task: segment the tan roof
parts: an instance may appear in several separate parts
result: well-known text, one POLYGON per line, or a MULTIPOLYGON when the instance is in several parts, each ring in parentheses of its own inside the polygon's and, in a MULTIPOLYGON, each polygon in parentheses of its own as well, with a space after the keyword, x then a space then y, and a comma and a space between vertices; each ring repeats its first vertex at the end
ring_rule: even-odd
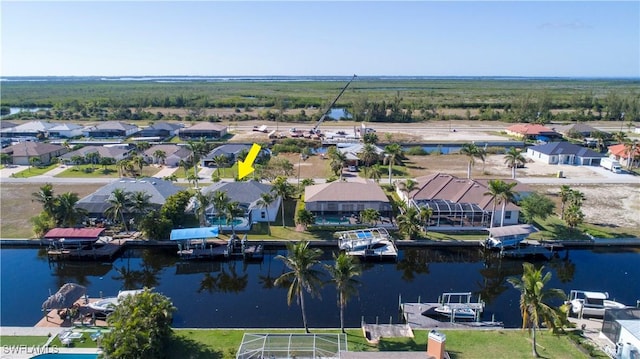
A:
MULTIPOLYGON (((481 208, 485 210, 491 210, 493 205, 493 196, 485 194, 488 192, 488 180, 483 180, 479 181, 471 179, 463 179, 447 174, 437 173, 432 175, 416 178, 418 184, 417 189, 410 193, 410 197, 416 201, 423 200, 446 200, 455 203, 467 203, 476 204, 481 208)), ((520 191, 525 192, 531 191, 528 186, 521 185, 520 191)), ((511 203, 507 205, 507 209, 517 209, 518 207, 511 203)), ((513 182, 518 182, 514 180, 503 180, 508 183, 513 182)), ((519 190, 514 188, 515 192, 519 190)))
POLYGON ((353 201, 364 201, 389 202, 389 200, 379 185, 372 182, 365 183, 349 182, 333 182, 329 183, 309 186, 305 187, 305 202, 334 201, 340 202, 353 201))

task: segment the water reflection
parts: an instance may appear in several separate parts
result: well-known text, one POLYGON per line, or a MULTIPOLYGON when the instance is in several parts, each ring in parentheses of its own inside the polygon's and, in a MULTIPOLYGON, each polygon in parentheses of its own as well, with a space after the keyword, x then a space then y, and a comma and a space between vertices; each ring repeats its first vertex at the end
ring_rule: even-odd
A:
MULTIPOLYGON (((287 270, 282 261, 274 260, 278 254, 286 255, 285 249, 266 250, 263 262, 249 263, 241 261, 180 261, 173 250, 145 249, 130 249, 112 263, 80 262, 50 262, 35 249, 3 249, 1 255, 2 280, 0 284, 2 325, 32 325, 39 320, 41 303, 47 298, 49 290, 55 291, 65 283, 72 282, 87 286, 89 296, 114 295, 120 290, 149 287, 170 297, 178 310, 174 324, 178 327, 297 327, 301 326, 299 309, 295 303, 290 307, 286 303, 287 289, 275 286, 274 280, 287 270)), ((472 292, 487 303, 486 314, 515 327, 520 326, 519 294, 507 281, 508 277, 522 275, 522 260, 503 259, 477 248, 459 249, 437 248, 408 248, 400 251, 399 261, 388 263, 365 262, 358 295, 351 300, 345 315, 345 325, 352 327, 359 326, 361 318, 397 318, 399 296, 404 301, 415 301, 420 297, 425 301, 434 301, 444 292, 472 292)), ((563 252, 550 260, 533 262, 552 272, 551 286, 566 291, 574 289, 607 291, 622 303, 634 304, 640 297, 640 254, 635 250, 606 251, 574 250, 563 252)), ((339 312, 335 302, 336 293, 334 285, 325 285, 318 298, 309 298, 308 313, 309 325, 313 327, 339 327, 339 312)), ((325 250, 323 264, 332 264, 332 251, 325 250)))

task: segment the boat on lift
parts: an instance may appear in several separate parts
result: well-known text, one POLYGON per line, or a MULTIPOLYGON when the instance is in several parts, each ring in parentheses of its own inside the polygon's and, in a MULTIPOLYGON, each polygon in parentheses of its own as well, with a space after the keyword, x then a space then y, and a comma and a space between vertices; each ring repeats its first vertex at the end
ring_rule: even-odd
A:
POLYGON ((629 307, 622 303, 609 299, 609 294, 606 292, 601 292, 578 290, 571 290, 569 296, 568 304, 570 304, 571 313, 577 315, 580 319, 584 316, 597 317, 604 317, 604 314, 607 309, 621 309, 629 307))

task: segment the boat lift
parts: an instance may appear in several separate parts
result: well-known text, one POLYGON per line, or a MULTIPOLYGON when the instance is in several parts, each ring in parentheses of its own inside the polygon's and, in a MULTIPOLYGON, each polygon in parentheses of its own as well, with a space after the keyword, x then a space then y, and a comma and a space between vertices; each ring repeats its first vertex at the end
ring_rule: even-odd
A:
POLYGON ((479 297, 477 302, 471 302, 472 292, 450 292, 448 293, 443 293, 438 302, 441 306, 450 308, 450 321, 455 322, 457 311, 468 311, 472 310, 474 313, 474 321, 479 321, 482 312, 483 312, 485 304, 479 297))

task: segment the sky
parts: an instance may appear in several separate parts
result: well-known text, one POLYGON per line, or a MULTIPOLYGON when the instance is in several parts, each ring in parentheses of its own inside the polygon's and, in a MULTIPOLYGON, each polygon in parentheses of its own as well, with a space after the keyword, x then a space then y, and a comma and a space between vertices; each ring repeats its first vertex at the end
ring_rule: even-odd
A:
POLYGON ((582 1, 472 1, 420 1, 398 2, 372 1, 286 1, 282 2, 214 1, 177 2, 169 1, 102 2, 92 1, 4 1, 0 2, 1 76, 157 76, 161 75, 218 76, 349 76, 511 76, 546 77, 640 77, 640 1, 602 2, 582 1))

